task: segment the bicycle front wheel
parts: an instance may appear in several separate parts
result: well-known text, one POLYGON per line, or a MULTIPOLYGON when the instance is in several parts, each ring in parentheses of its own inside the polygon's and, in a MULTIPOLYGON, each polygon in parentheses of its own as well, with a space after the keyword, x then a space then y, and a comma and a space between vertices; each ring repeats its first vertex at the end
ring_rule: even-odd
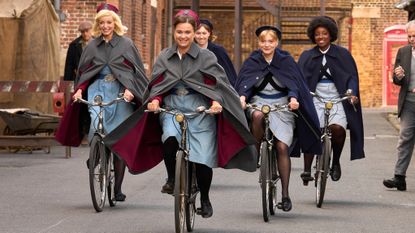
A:
POLYGON ((277 205, 277 182, 279 179, 277 168, 276 152, 274 146, 270 154, 269 159, 270 183, 270 190, 268 194, 269 202, 269 210, 271 215, 274 215, 277 205))
POLYGON ((316 160, 317 162, 316 169, 317 167, 316 176, 316 206, 320 209, 323 203, 326 187, 328 175, 329 175, 329 168, 331 153, 332 153, 331 142, 330 138, 326 135, 323 139, 323 152, 321 156, 316 160))
POLYGON ((196 170, 195 172, 196 167, 194 165, 190 165, 187 171, 188 171, 188 175, 187 177, 189 178, 188 183, 190 188, 188 188, 187 192, 188 194, 186 202, 186 227, 188 232, 192 232, 194 227, 196 208, 196 204, 195 204, 198 191, 196 175, 196 170))
POLYGON ((114 155, 111 151, 107 150, 108 159, 107 162, 107 174, 108 186, 107 190, 108 194, 108 201, 111 207, 115 206, 116 204, 115 194, 114 190, 115 184, 115 176, 114 159, 114 155))
POLYGON ((185 215, 186 197, 186 192, 185 194, 186 189, 187 179, 186 166, 186 162, 184 158, 184 151, 179 150, 176 155, 176 159, 175 182, 174 191, 175 207, 175 225, 176 233, 180 233, 184 232, 185 215))
POLYGON ((260 174, 261 192, 262 196, 262 202, 263 218, 265 222, 268 222, 269 218, 269 203, 270 181, 269 183, 270 179, 269 159, 269 155, 268 146, 266 142, 262 142, 260 148, 260 155, 261 159, 260 174))
POLYGON ((94 135, 91 144, 89 159, 89 175, 90 187, 92 202, 94 207, 97 212, 101 212, 104 206, 106 197, 107 183, 107 163, 105 147, 103 143, 102 138, 98 135, 94 135))

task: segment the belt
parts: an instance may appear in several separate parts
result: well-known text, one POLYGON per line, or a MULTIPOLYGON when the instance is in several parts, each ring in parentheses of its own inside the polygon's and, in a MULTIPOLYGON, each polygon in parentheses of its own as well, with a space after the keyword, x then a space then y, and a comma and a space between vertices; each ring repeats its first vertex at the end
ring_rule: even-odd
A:
POLYGON ((170 92, 172 94, 180 96, 184 96, 190 94, 196 94, 197 92, 192 89, 184 88, 172 88, 170 92))
POLYGON ((257 93, 256 95, 262 98, 267 99, 277 99, 287 96, 287 93, 281 92, 280 93, 274 94, 269 94, 257 93))
POLYGON ((114 78, 113 74, 107 74, 105 75, 99 74, 97 78, 98 79, 103 79, 108 82, 113 81, 115 80, 115 76, 114 78))
POLYGON ((318 81, 320 82, 318 83, 333 83, 333 80, 329 79, 322 79, 318 81))

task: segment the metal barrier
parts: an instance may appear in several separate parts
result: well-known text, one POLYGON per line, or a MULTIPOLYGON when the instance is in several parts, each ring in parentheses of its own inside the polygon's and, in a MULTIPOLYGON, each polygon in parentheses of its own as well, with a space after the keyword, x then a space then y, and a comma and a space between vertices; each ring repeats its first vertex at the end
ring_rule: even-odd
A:
MULTIPOLYGON (((69 100, 70 96, 73 91, 73 81, 0 81, 0 92, 23 93, 33 92, 46 93, 53 93, 53 111, 62 115, 66 104, 69 100)), ((5 147, 30 147, 32 148, 41 147, 60 146, 61 144, 55 140, 54 135, 35 135, 36 133, 30 134, 0 135, 0 146, 5 147)), ((65 147, 65 158, 71 158, 71 147, 65 147)))

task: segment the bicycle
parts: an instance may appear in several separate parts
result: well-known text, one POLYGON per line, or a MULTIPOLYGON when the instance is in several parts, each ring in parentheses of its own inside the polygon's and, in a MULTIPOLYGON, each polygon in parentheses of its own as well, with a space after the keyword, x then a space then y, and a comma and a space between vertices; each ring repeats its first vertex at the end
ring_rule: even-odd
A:
POLYGON ((322 155, 316 159, 315 169, 315 173, 316 201, 316 205, 319 209, 323 205, 324 197, 326 188, 327 180, 330 170, 330 162, 332 158, 331 133, 329 126, 330 112, 335 104, 348 100, 352 99, 352 92, 349 88, 346 92, 345 97, 338 97, 334 98, 326 99, 313 92, 310 92, 312 96, 316 98, 325 105, 324 110, 324 126, 323 126, 321 139, 322 145, 322 155))
POLYGON ((89 170, 89 179, 91 196, 93 205, 96 212, 101 212, 105 204, 106 196, 108 196, 108 201, 111 207, 115 206, 116 204, 114 189, 115 182, 114 155, 105 145, 103 139, 105 135, 103 120, 103 111, 106 106, 112 105, 121 101, 125 101, 123 95, 109 102, 103 102, 102 97, 103 96, 97 95, 92 102, 79 98, 74 101, 85 104, 89 107, 99 106, 98 117, 98 123, 90 143, 90 151, 87 163, 89 170))
POLYGON ((246 104, 247 108, 250 108, 262 112, 264 116, 265 127, 264 130, 264 135, 260 143, 260 150, 259 154, 260 158, 260 178, 259 180, 261 188, 263 218, 265 222, 269 222, 269 215, 275 215, 275 208, 282 209, 281 203, 277 203, 277 183, 280 178, 276 169, 277 165, 276 153, 275 144, 275 138, 272 133, 269 127, 269 114, 272 112, 289 112, 295 115, 296 114, 289 110, 288 104, 280 105, 277 104, 272 106, 268 105, 263 105, 260 107, 253 104, 246 104))
MULTIPOLYGON (((195 164, 189 162, 189 152, 187 142, 187 119, 202 113, 212 113, 202 106, 197 108, 195 112, 184 113, 174 110, 169 110, 161 107, 156 113, 163 112, 174 116, 176 122, 178 122, 180 126, 181 136, 181 141, 179 144, 179 149, 177 150, 176 157, 175 178, 173 195, 175 199, 174 210, 175 208, 175 229, 176 233, 180 233, 184 232, 184 223, 186 223, 186 228, 188 232, 192 231, 194 227, 196 208, 196 198, 199 191, 196 178, 195 164)), ((147 112, 151 111, 145 110, 147 112)))

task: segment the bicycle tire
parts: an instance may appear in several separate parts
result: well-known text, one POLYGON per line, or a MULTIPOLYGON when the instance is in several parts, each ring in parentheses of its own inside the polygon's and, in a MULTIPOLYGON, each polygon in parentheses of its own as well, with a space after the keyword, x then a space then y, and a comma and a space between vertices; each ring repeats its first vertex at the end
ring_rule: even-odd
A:
POLYGON ((323 139, 323 152, 321 156, 317 159, 318 163, 317 167, 316 184, 316 205, 319 209, 322 206, 326 189, 327 180, 329 173, 329 167, 331 152, 332 154, 331 142, 330 138, 326 135, 323 139))
POLYGON ((101 212, 105 204, 107 185, 106 166, 106 162, 105 147, 100 136, 94 135, 91 142, 90 152, 89 159, 89 177, 91 196, 93 205, 96 212, 101 212))
POLYGON ((196 168, 193 166, 189 166, 188 170, 187 168, 189 180, 188 182, 189 186, 187 193, 188 193, 188 197, 186 203, 186 227, 188 232, 192 232, 194 227, 195 218, 196 210, 196 204, 195 204, 197 192, 198 192, 197 182, 196 178, 195 171, 196 168))
POLYGON ((271 180, 270 182, 269 201, 269 207, 270 215, 275 215, 275 211, 277 207, 277 182, 279 179, 277 171, 276 156, 276 152, 274 146, 270 154, 269 161, 270 161, 269 166, 271 180))
POLYGON ((262 206, 263 218, 265 222, 269 221, 269 191, 269 179, 270 181, 269 172, 269 156, 268 145, 266 142, 262 142, 260 146, 260 152, 261 160, 260 173, 262 201, 262 206))
POLYGON ((107 163, 107 170, 108 174, 107 176, 108 184, 107 189, 108 197, 108 201, 110 206, 113 207, 116 205, 115 192, 114 190, 115 186, 115 175, 114 158, 114 154, 110 151, 107 149, 108 158, 107 163))
POLYGON ((176 233, 183 233, 184 231, 185 215, 186 195, 185 191, 187 183, 186 170, 186 162, 184 158, 184 153, 180 149, 176 154, 176 161, 175 176, 174 195, 175 203, 174 207, 175 211, 175 227, 176 233))

